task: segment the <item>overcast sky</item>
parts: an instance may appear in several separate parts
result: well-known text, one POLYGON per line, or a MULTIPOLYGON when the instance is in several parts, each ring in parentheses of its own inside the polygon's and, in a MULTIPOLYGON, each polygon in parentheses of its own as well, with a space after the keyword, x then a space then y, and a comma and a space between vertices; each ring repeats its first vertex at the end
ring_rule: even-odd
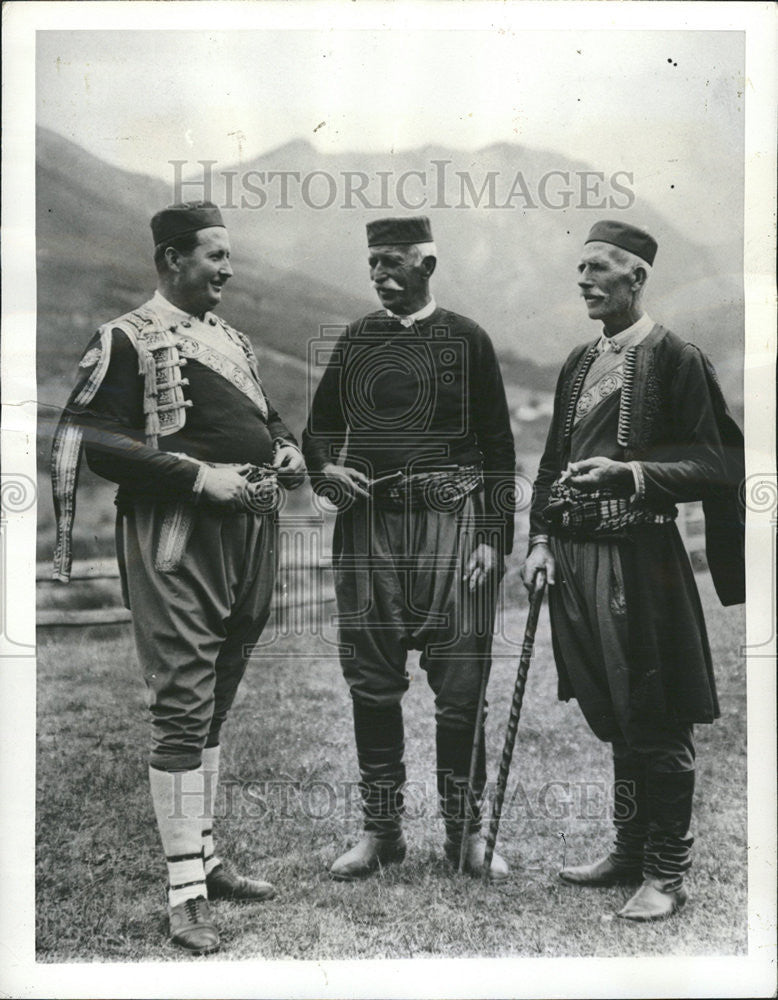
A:
POLYGON ((674 217, 692 239, 715 243, 730 229, 731 195, 742 182, 743 35, 721 31, 651 31, 343 30, 333 31, 44 31, 38 33, 38 120, 115 165, 171 180, 170 159, 214 159, 224 166, 240 163, 295 138, 307 138, 319 151, 385 151, 437 144, 471 151, 494 142, 513 142, 564 153, 608 174, 618 170, 633 172, 635 193, 674 217))

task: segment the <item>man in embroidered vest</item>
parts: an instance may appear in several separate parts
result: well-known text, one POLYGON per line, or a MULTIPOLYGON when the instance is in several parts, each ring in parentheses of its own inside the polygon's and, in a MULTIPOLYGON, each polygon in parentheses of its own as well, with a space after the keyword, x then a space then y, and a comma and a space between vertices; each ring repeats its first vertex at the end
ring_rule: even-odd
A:
MULTIPOLYGON (((365 837, 332 864, 331 875, 339 880, 355 880, 405 856, 406 846, 401 827, 405 775, 402 697, 409 685, 406 661, 409 648, 421 651, 420 663, 435 694, 437 781, 446 830, 445 855, 457 863, 463 843, 466 869, 480 871, 484 854, 479 804, 485 784, 483 733, 477 719, 480 681, 489 664, 497 592, 505 556, 512 546, 514 449, 502 378, 490 339, 475 322, 437 306, 428 286, 438 257, 427 217, 379 219, 367 225, 370 277, 383 307, 350 326, 335 345, 315 394, 302 445, 315 489, 333 499, 340 508, 332 546, 340 624, 341 666, 350 691, 364 811, 365 837), (469 765, 474 744, 475 775, 468 790, 469 765)), ((492 878, 506 877, 507 864, 495 855, 492 878)))
POLYGON ((212 821, 219 765, 220 733, 251 652, 267 620, 275 578, 277 543, 276 484, 294 489, 305 476, 301 451, 264 393, 250 341, 212 313, 232 272, 229 240, 219 209, 208 201, 169 206, 151 219, 158 287, 151 301, 102 327, 81 359, 81 374, 58 427, 53 448, 53 477, 58 526, 55 578, 68 580, 75 491, 82 445, 92 470, 118 484, 117 552, 151 707, 150 787, 168 870, 168 899, 171 940, 194 955, 218 951, 219 939, 209 908, 209 899, 264 900, 275 894, 271 885, 238 875, 223 865, 214 852, 212 821))
POLYGON ((559 378, 551 426, 535 484, 530 523, 529 553, 522 572, 526 588, 533 590, 540 569, 547 575, 553 643, 561 699, 576 698, 595 735, 613 746, 615 846, 608 856, 598 862, 564 869, 559 877, 571 885, 601 886, 632 882, 640 887, 617 916, 634 921, 660 920, 682 907, 688 897, 682 881, 692 861, 690 826, 695 775, 694 723, 711 723, 719 714, 710 651, 694 576, 676 526, 677 503, 703 500, 708 562, 720 600, 726 605, 744 601, 743 514, 737 494, 743 478, 743 436, 729 414, 711 364, 698 349, 652 321, 643 309, 642 298, 658 247, 645 231, 621 222, 602 221, 591 229, 578 265, 578 282, 590 318, 604 324, 600 338, 571 352, 559 378))

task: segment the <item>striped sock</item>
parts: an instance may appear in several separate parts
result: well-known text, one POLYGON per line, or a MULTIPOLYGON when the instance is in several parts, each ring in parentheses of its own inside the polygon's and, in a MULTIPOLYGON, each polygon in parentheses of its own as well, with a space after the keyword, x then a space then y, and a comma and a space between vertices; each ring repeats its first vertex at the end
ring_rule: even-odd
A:
POLYGON ((206 876, 222 863, 215 853, 213 835, 213 823, 214 805, 218 781, 220 746, 203 748, 202 765, 205 789, 204 816, 202 834, 204 869, 206 876))
POLYGON ((204 801, 202 768, 189 771, 165 772, 149 766, 149 778, 153 803, 168 870, 168 902, 171 907, 178 905, 188 899, 206 895, 202 842, 203 810, 204 801))
POLYGON ((206 894, 204 878, 203 859, 202 851, 194 854, 170 856, 166 855, 169 882, 168 891, 168 902, 171 908, 189 899, 206 894))

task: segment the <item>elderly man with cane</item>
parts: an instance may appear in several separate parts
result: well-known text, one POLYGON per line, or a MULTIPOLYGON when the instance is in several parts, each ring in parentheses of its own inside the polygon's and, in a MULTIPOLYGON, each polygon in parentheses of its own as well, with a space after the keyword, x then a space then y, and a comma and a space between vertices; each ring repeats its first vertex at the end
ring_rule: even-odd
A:
POLYGON ((82 444, 92 470, 118 484, 117 553, 152 713, 149 782, 168 873, 168 906, 171 941, 192 954, 206 954, 219 949, 219 937, 208 906, 213 899, 259 901, 275 894, 271 884, 246 878, 223 866, 215 852, 212 826, 222 727, 255 644, 267 620, 274 586, 277 552, 277 482, 293 489, 304 477, 303 455, 266 395, 250 341, 213 313, 232 272, 229 239, 218 207, 208 202, 176 204, 158 212, 151 221, 159 288, 148 302, 100 328, 81 359, 79 379, 56 430, 52 459, 58 530, 55 577, 67 581, 70 565, 70 541, 82 444))
MULTIPOLYGON (((302 444, 314 487, 339 505, 333 548, 342 669, 350 691, 364 811, 365 837, 331 865, 336 880, 355 880, 405 856, 406 845, 401 826, 405 772, 401 700, 410 683, 405 664, 409 649, 421 650, 420 663, 435 694, 437 781, 446 830, 445 855, 471 872, 480 872, 485 848, 480 831, 480 799, 486 782, 480 695, 490 660, 496 597, 505 556, 512 548, 514 448, 502 378, 490 339, 474 321, 437 306, 428 286, 438 258, 427 217, 379 219, 367 225, 369 274, 383 308, 352 324, 336 342, 314 397, 302 444), (475 780, 468 781, 472 754, 475 780)), ((497 855, 490 868, 495 879, 507 875, 507 864, 497 855)))
POLYGON ((737 491, 743 476, 743 436, 728 411, 711 363, 700 350, 654 322, 643 309, 643 294, 657 251, 657 242, 645 231, 619 221, 602 221, 591 228, 578 263, 578 283, 590 318, 602 322, 602 335, 572 352, 559 377, 551 426, 535 484, 530 523, 529 555, 522 572, 526 588, 533 590, 540 569, 547 575, 554 654, 558 670, 560 699, 576 698, 595 736, 611 744, 613 753, 615 846, 607 856, 593 863, 564 869, 559 877, 572 886, 602 886, 632 882, 640 886, 617 915, 634 922, 666 919, 687 902, 684 877, 690 866, 693 840, 690 830, 695 773, 694 723, 711 723, 719 714, 709 643, 695 580, 675 523, 678 503, 703 500, 708 562, 720 600, 726 605, 744 601, 743 514, 737 491))

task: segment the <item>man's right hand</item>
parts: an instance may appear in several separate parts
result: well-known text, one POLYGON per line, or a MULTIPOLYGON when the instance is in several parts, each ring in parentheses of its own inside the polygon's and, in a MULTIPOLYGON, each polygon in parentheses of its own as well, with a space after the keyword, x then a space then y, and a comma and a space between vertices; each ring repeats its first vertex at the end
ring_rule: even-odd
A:
POLYGON ((207 467, 201 494, 202 499, 215 504, 237 508, 244 506, 242 500, 247 484, 246 475, 251 467, 248 463, 238 467, 207 467))
POLYGON ((547 584, 552 586, 555 582, 555 560, 548 545, 539 541, 531 550, 521 570, 521 575, 525 588, 531 593, 535 590, 536 578, 539 571, 545 571, 547 584))
POLYGON ((368 485, 369 487, 369 478, 355 468, 328 463, 322 467, 321 474, 324 478, 331 480, 342 493, 342 497, 350 499, 360 497, 364 499, 369 499, 368 485))

